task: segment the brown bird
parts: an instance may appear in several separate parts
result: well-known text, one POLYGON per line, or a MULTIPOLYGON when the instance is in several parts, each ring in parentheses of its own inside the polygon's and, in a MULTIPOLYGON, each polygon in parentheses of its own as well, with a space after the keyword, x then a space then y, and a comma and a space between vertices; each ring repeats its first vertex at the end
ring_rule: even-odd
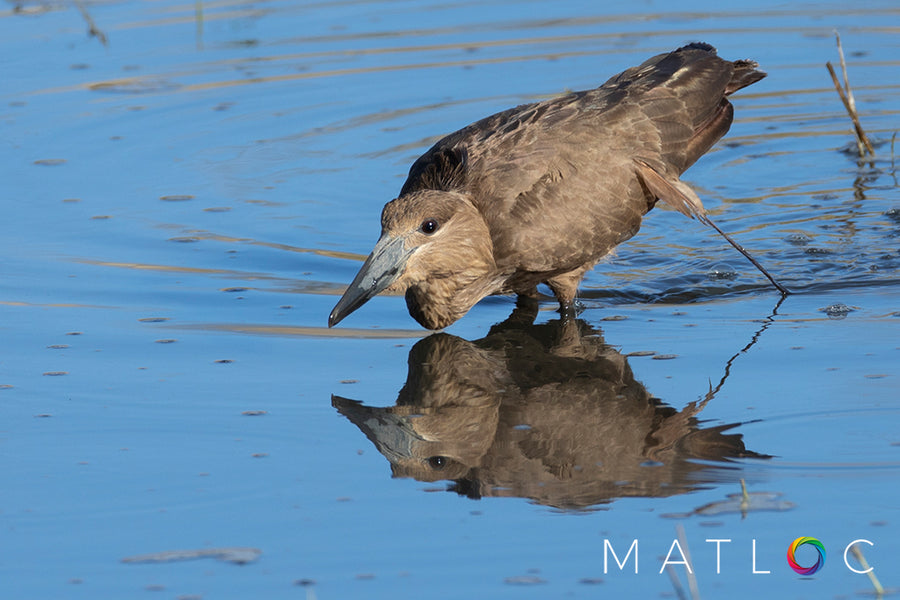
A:
POLYGON ((333 326, 382 290, 404 292, 410 315, 427 329, 441 329, 453 323, 484 297, 495 294, 537 295, 537 284, 547 283, 559 302, 562 313, 572 313, 578 285, 585 273, 616 246, 638 233, 643 217, 660 198, 688 216, 696 216, 710 225, 699 197, 678 177, 728 131, 734 116, 728 95, 765 77, 752 60, 726 61, 717 56, 715 48, 705 43, 693 43, 624 71, 596 89, 571 93, 554 99, 522 105, 485 118, 443 138, 413 163, 399 197, 387 203, 381 216, 382 236, 329 317, 328 326, 333 326))
POLYGON ((418 341, 409 352, 407 379, 393 407, 372 407, 333 394, 332 405, 358 427, 390 462, 392 477, 412 477, 421 481, 453 480, 453 490, 474 497, 490 496, 525 497, 541 504, 570 509, 582 509, 623 497, 666 497, 739 480, 744 474, 732 457, 768 458, 747 449, 733 424, 712 425, 701 420, 703 411, 713 397, 713 392, 679 410, 663 403, 636 379, 626 356, 604 342, 601 331, 576 318, 532 324, 539 311, 535 302, 516 310, 508 321, 492 327, 487 336, 471 342, 442 332, 418 341))

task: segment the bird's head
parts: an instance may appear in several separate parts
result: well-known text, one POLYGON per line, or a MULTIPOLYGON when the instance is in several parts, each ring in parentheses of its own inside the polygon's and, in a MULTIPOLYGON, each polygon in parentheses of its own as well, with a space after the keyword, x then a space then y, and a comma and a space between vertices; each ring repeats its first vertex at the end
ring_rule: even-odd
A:
POLYGON ((333 326, 383 290, 405 291, 410 314, 427 329, 438 329, 445 327, 463 315, 468 309, 489 292, 479 294, 471 288, 473 283, 488 274, 494 266, 492 244, 485 221, 466 195, 457 191, 421 190, 402 196, 386 204, 382 213, 382 233, 373 250, 329 316, 328 325, 333 326))

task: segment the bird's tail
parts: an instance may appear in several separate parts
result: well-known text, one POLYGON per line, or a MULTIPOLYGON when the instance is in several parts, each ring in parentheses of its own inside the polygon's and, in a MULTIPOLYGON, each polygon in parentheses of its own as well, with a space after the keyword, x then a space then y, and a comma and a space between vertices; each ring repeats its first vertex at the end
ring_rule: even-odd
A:
POLYGON ((766 77, 766 73, 758 70, 758 63, 750 60, 739 60, 733 62, 734 70, 731 79, 727 85, 724 93, 727 96, 766 77))

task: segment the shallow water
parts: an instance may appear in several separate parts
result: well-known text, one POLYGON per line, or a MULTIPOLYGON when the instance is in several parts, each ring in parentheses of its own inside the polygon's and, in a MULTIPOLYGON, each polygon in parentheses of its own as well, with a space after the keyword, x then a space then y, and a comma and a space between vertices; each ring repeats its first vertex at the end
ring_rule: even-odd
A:
MULTIPOLYGON (((253 597, 676 597, 676 586, 659 570, 681 524, 703 596, 847 597, 872 591, 870 580, 844 566, 844 547, 857 538, 886 588, 900 588, 897 496, 900 471, 900 244, 900 201, 892 144, 900 107, 895 3, 724 6, 708 2, 611 7, 584 2, 89 3, 84 6, 108 45, 89 35, 84 16, 69 4, 23 2, 0 11, 5 77, 0 97, 3 197, 0 387, 0 593, 4 598, 253 597), (410 163, 437 138, 491 112, 572 89, 586 89, 649 56, 698 38, 716 45, 724 58, 755 58, 770 76, 735 96, 736 121, 727 137, 685 174, 714 217, 794 292, 785 300, 715 233, 673 211, 654 209, 637 235, 584 279, 580 320, 562 325, 548 300, 537 314, 515 313, 511 298, 487 298, 443 334, 425 337, 396 296, 377 297, 332 331, 324 327, 328 313, 377 237, 380 207, 397 193, 410 163), (862 164, 853 156, 852 130, 823 63, 837 60, 833 29, 840 30, 862 123, 878 144, 875 158, 862 164), (803 579, 785 563, 786 547, 799 536, 819 537, 827 551, 826 567, 803 579), (604 540, 622 557, 637 538, 639 574, 604 563, 604 540)), ((796 560, 809 566, 816 552, 803 546, 796 560)), ((684 565, 675 566, 681 585, 688 586, 684 565)))

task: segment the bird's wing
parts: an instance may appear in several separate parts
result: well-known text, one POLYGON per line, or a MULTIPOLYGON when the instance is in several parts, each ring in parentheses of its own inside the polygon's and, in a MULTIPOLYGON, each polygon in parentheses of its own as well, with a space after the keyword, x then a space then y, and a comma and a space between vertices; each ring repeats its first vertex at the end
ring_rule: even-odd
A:
POLYGON ((492 115, 443 138, 414 163, 400 195, 421 189, 459 189, 470 196, 491 230, 498 267, 506 260, 525 270, 557 270, 594 261, 616 245, 637 232, 642 217, 659 197, 686 215, 707 221, 701 200, 677 177, 726 133, 732 121, 732 108, 725 96, 765 76, 749 61, 728 62, 718 57, 711 45, 693 44, 667 54, 661 54, 610 79, 598 88, 521 106, 492 115))
POLYGON ((424 189, 448 190, 466 188, 492 180, 494 187, 510 191, 520 186, 524 189, 544 174, 540 170, 547 162, 552 151, 540 137, 535 135, 534 126, 542 127, 541 121, 552 104, 560 104, 560 99, 552 101, 521 105, 484 118, 442 138, 414 162, 400 192, 400 196, 424 189))

